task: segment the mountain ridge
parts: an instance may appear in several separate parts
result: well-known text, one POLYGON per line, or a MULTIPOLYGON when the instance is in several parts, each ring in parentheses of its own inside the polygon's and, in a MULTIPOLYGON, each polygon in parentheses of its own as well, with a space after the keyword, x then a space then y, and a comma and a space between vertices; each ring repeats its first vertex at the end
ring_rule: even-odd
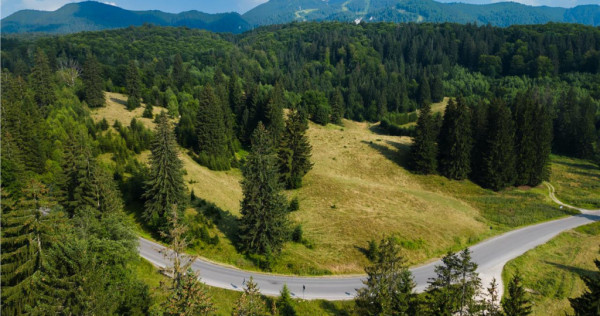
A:
POLYGON ((541 6, 530 6, 512 2, 503 2, 487 4, 444 3, 431 0, 270 0, 241 15, 235 12, 211 14, 195 10, 187 11, 175 14, 157 10, 137 11, 128 10, 115 6, 94 1, 70 3, 54 11, 20 10, 1 20, 2 34, 23 33, 39 33, 62 34, 137 26, 148 23, 160 26, 183 26, 217 32, 241 33, 256 27, 273 24, 282 24, 296 21, 391 22, 446 22, 488 24, 502 27, 517 24, 542 24, 550 22, 576 23, 596 26, 600 26, 600 5, 584 5, 568 8, 541 6))

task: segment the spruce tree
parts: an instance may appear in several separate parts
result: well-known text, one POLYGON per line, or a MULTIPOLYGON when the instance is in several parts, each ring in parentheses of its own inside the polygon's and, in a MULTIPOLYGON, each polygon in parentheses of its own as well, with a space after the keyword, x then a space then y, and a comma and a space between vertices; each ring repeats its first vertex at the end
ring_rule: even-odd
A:
POLYGON ((501 305, 505 315, 508 316, 523 316, 531 314, 532 306, 527 294, 521 282, 521 278, 518 272, 517 272, 510 281, 508 285, 508 295, 503 300, 501 305))
POLYGON ((164 257, 171 262, 171 265, 165 269, 165 273, 173 278, 163 286, 168 294, 167 298, 163 304, 165 315, 182 316, 191 315, 208 315, 215 311, 214 306, 204 286, 200 281, 197 273, 193 271, 191 267, 196 258, 186 256, 185 251, 188 246, 184 236, 188 230, 179 220, 177 208, 175 206, 171 209, 170 224, 171 229, 168 236, 170 241, 170 249, 163 252, 164 257))
POLYGON ((427 77, 425 75, 421 80, 419 85, 417 99, 418 104, 422 107, 426 104, 430 104, 432 100, 431 99, 430 85, 427 77))
POLYGON ((280 312, 279 314, 283 316, 293 316, 297 315, 297 314, 293 305, 293 303, 289 289, 285 283, 280 293, 280 296, 277 302, 277 306, 280 312))
POLYGON ((341 125, 342 121, 341 120, 344 116, 344 101, 343 96, 339 88, 337 89, 336 89, 332 97, 330 102, 331 106, 331 121, 334 125, 335 124, 341 125))
POLYGON ((596 271, 591 275, 582 275, 581 278, 586 285, 587 289, 582 295, 576 298, 570 298, 569 301, 577 316, 592 315, 600 315, 600 260, 595 259, 594 263, 598 271, 596 271))
POLYGON ((534 123, 537 127, 534 134, 535 154, 533 161, 533 171, 528 184, 531 186, 536 186, 540 184, 545 180, 550 179, 550 156, 552 149, 553 129, 551 116, 549 108, 539 103, 535 110, 534 117, 534 123))
POLYGON ((59 242, 61 237, 58 233, 59 226, 64 220, 61 214, 51 210, 55 203, 47 197, 49 191, 43 184, 36 180, 29 180, 22 192, 22 198, 16 203, 3 192, 2 203, 2 214, 1 218, 2 224, 1 238, 2 256, 1 266, 2 300, 2 314, 20 315, 25 313, 25 307, 34 305, 40 293, 36 290, 45 275, 46 263, 47 256, 45 251, 52 245, 59 242))
POLYGON ((520 93, 515 99, 513 107, 514 109, 515 133, 516 174, 515 185, 530 185, 535 169, 535 161, 536 151, 535 136, 538 126, 534 125, 536 121, 534 116, 535 114, 535 109, 537 105, 533 95, 530 93, 520 93))
POLYGON ((471 166, 472 134, 471 136, 471 119, 469 109, 462 98, 459 98, 456 104, 451 98, 446 108, 442 125, 439 137, 439 165, 440 173, 450 179, 463 180, 469 175, 471 166))
POLYGON ((270 137, 263 125, 260 122, 253 135, 251 152, 247 157, 246 162, 242 168, 243 179, 241 183, 244 196, 241 205, 240 239, 244 249, 251 253, 261 254, 269 256, 280 251, 284 242, 288 239, 290 231, 287 216, 287 202, 281 191, 276 158, 270 137))
POLYGON ((126 77, 126 87, 128 96, 127 105, 128 110, 132 110, 140 106, 141 94, 141 82, 139 72, 134 60, 130 60, 127 70, 126 77))
POLYGON ((56 98, 54 93, 52 77, 52 72, 46 54, 42 50, 38 48, 35 58, 35 65, 32 69, 31 78, 31 87, 33 88, 36 102, 41 107, 45 107, 54 102, 56 98))
POLYGON ((262 298, 258 286, 254 281, 251 276, 250 279, 246 282, 243 294, 238 300, 232 314, 234 316, 264 316, 268 315, 266 304, 262 298))
POLYGON ((493 100, 488 110, 488 116, 489 120, 486 135, 486 142, 482 156, 482 165, 480 170, 481 178, 481 185, 497 191, 512 185, 514 183, 515 173, 514 132, 514 124, 509 110, 500 99, 493 100))
POLYGON ((178 157, 178 151, 175 137, 166 113, 162 112, 157 118, 157 123, 151 147, 150 166, 150 171, 148 179, 145 183, 145 192, 143 196, 146 200, 144 214, 144 218, 148 221, 149 225, 162 231, 167 231, 169 213, 174 204, 182 208, 186 197, 182 171, 183 164, 178 157))
POLYGON ((292 110, 287 119, 285 128, 279 147, 278 157, 281 179, 287 189, 294 189, 302 187, 302 177, 311 170, 313 165, 310 160, 312 148, 306 135, 308 128, 308 121, 302 112, 296 110, 292 110))
POLYGON ((421 109, 417 123, 415 134, 411 148, 409 161, 410 167, 415 173, 422 174, 429 174, 434 173, 437 168, 437 150, 435 124, 434 119, 431 114, 431 107, 426 102, 421 109))
POLYGON ((265 114, 266 118, 265 122, 265 126, 269 132, 275 144, 278 144, 281 138, 285 128, 283 108, 284 108, 286 103, 283 84, 281 82, 277 82, 275 86, 271 96, 266 106, 266 112, 265 114))
POLYGON ((206 85, 202 90, 200 96, 200 105, 197 113, 196 124, 196 131, 198 139, 198 154, 201 163, 213 170, 228 170, 230 167, 230 162, 232 158, 227 136, 231 134, 227 132, 224 122, 224 116, 221 104, 210 85, 206 85))
POLYGON ((183 63, 183 59, 179 53, 174 56, 173 67, 171 75, 171 78, 173 83, 178 90, 181 90, 185 82, 186 76, 186 74, 183 63))
POLYGON ((359 289, 356 298, 356 302, 359 314, 364 315, 411 315, 415 314, 417 295, 413 292, 415 285, 411 272, 407 268, 405 260, 401 255, 399 246, 392 237, 382 239, 373 265, 365 268, 368 280, 364 281, 365 287, 359 289))
POLYGON ((153 119, 154 116, 153 111, 153 107, 151 103, 150 102, 146 104, 144 111, 142 115, 142 117, 147 118, 153 119))
POLYGON ((102 77, 102 73, 101 66, 93 54, 89 53, 84 63, 83 67, 83 71, 82 75, 84 87, 84 98, 87 103, 89 107, 101 107, 105 105, 104 87, 104 83, 102 77))

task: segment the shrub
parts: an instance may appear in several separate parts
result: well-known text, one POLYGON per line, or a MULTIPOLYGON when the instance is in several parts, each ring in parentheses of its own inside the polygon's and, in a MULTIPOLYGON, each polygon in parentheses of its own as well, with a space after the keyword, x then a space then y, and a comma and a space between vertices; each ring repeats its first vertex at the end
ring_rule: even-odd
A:
POLYGON ((289 211, 291 212, 298 211, 299 209, 299 202, 298 197, 294 197, 290 202, 289 207, 289 211))

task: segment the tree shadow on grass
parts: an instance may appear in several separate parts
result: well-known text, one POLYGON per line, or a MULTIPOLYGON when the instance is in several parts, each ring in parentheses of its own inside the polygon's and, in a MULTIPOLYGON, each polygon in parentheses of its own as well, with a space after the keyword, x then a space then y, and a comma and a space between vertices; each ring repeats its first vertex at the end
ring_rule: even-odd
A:
POLYGON ((386 140, 385 142, 393 148, 373 142, 361 141, 379 152, 385 157, 389 160, 404 168, 408 168, 408 155, 410 150, 410 146, 408 145, 397 142, 386 140))
POLYGON ((126 104, 126 101, 122 100, 112 97, 110 99, 111 101, 116 103, 119 104, 126 106, 127 102, 126 104))
POLYGON ((238 218, 236 217, 228 211, 224 210, 212 203, 197 197, 194 202, 196 210, 212 220, 212 221, 216 226, 232 243, 238 251, 241 251, 238 235, 238 218))
POLYGON ((588 170, 598 170, 598 167, 596 166, 592 163, 591 162, 587 164, 575 163, 568 162, 564 161, 553 161, 553 163, 554 163, 566 166, 573 168, 588 170))
POLYGON ((553 262, 545 261, 543 262, 550 265, 551 265, 562 270, 563 270, 576 274, 580 277, 585 276, 593 276, 597 271, 590 270, 562 264, 553 262))

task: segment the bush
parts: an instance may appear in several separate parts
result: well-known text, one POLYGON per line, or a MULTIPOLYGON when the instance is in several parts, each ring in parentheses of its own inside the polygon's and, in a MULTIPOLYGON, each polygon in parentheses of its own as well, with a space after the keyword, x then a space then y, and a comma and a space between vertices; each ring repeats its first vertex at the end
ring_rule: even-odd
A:
POLYGON ((366 253, 367 258, 372 261, 374 261, 377 257, 379 253, 378 245, 376 241, 372 239, 368 243, 368 247, 366 253))
POLYGON ((299 209, 299 202, 298 197, 294 197, 290 202, 289 207, 289 211, 291 212, 298 211, 299 209))
POLYGON ((303 240, 303 232, 302 225, 300 224, 296 226, 292 233, 292 241, 299 243, 301 243, 303 240))

